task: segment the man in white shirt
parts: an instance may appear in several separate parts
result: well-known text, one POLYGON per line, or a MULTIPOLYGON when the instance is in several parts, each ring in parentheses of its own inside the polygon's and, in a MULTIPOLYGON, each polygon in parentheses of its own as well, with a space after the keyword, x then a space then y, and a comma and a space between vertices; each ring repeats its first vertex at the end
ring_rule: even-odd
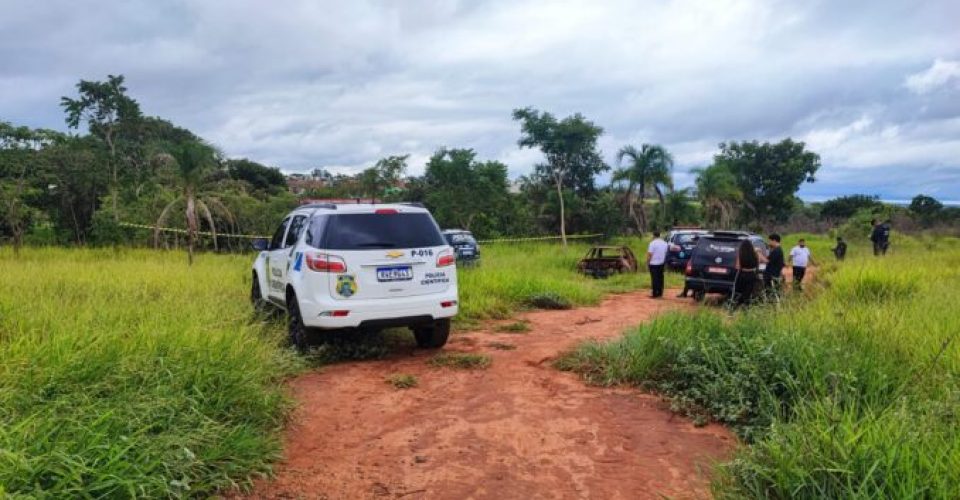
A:
POLYGON ((659 298, 663 296, 664 280, 664 268, 668 249, 668 245, 664 240, 660 238, 660 231, 653 231, 654 239, 649 243, 647 254, 647 263, 651 278, 652 291, 651 298, 659 298))
POLYGON ((801 283, 804 277, 808 265, 815 265, 810 250, 806 247, 804 239, 800 239, 797 245, 791 250, 789 255, 793 268, 793 285, 796 290, 801 290, 801 283))

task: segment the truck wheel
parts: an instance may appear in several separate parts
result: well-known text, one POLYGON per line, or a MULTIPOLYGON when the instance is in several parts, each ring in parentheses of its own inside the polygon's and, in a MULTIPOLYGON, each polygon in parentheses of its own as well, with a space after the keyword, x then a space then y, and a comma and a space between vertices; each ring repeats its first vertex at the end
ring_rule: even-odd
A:
POLYGON ((450 330, 450 319, 441 319, 436 321, 431 325, 413 328, 413 332, 418 346, 422 348, 434 349, 444 346, 448 338, 450 330))
POLYGON ((308 331, 304 325, 297 300, 296 295, 290 295, 287 305, 288 319, 288 333, 290 344, 294 347, 301 353, 305 353, 308 347, 307 338, 308 331))
POLYGON ((252 281, 250 297, 251 303, 256 313, 260 313, 266 309, 266 303, 262 295, 257 274, 253 272, 252 277, 252 281))

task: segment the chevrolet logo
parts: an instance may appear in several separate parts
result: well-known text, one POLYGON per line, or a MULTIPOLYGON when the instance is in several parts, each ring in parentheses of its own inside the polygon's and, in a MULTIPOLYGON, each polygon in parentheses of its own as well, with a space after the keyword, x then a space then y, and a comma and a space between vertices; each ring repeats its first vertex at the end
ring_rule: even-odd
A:
POLYGON ((404 252, 396 250, 392 251, 386 252, 386 256, 390 258, 398 258, 404 255, 404 252))

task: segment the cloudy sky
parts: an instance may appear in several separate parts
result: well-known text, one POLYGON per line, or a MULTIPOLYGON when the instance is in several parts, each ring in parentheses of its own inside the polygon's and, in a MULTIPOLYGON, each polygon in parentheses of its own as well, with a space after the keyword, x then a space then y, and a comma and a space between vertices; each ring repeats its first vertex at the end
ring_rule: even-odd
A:
POLYGON ((518 125, 509 118, 512 108, 532 106, 563 116, 579 111, 606 129, 600 145, 610 163, 623 144, 662 143, 675 154, 677 183, 690 184, 689 169, 707 164, 720 141, 800 139, 823 156, 817 183, 803 187, 802 196, 813 199, 853 193, 877 194, 889 199, 908 198, 921 191, 946 200, 960 200, 960 1, 789 1, 759 0, 639 1, 414 0, 374 1, 172 1, 0 0, 0 120, 64 130, 59 97, 73 94, 76 81, 122 74, 146 113, 167 118, 200 134, 234 157, 246 157, 293 172, 322 166, 335 171, 356 171, 389 154, 411 154, 411 173, 422 172, 424 160, 438 147, 471 147, 483 158, 505 161, 513 176, 524 174, 540 159, 536 151, 517 149, 518 125))

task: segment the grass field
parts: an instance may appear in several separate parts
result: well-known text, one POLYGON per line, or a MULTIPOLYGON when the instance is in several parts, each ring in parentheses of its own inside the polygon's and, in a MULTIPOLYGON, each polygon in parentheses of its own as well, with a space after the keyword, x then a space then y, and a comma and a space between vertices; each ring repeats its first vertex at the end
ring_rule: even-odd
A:
POLYGON ((622 339, 611 343, 587 343, 558 363, 561 368, 577 371, 594 384, 640 384, 671 397, 674 409, 700 420, 713 419, 733 427, 747 443, 731 462, 720 465, 715 484, 716 496, 736 498, 957 498, 960 486, 960 319, 957 305, 960 300, 960 241, 954 239, 920 240, 899 239, 887 258, 874 259, 862 245, 846 263, 822 266, 818 288, 808 300, 793 299, 784 309, 755 310, 730 320, 713 312, 668 315, 626 333, 622 339))
POLYGON ((286 405, 280 380, 297 370, 301 361, 280 346, 281 330, 252 321, 247 295, 248 256, 202 256, 192 270, 187 268, 184 254, 133 250, 25 249, 19 259, 6 251, 0 253, 0 376, 0 493, 55 498, 78 497, 158 497, 200 493, 226 486, 254 471, 264 471, 280 450, 276 430, 282 425, 286 405))
MULTIPOLYGON (((142 250, 26 248, 18 258, 7 249, 0 249, 0 416, 0 498, 8 494, 42 497, 130 497, 199 496, 243 481, 253 473, 266 470, 279 453, 278 429, 283 425, 288 405, 280 381, 304 367, 346 358, 378 357, 386 353, 382 347, 345 342, 301 359, 284 346, 283 322, 255 320, 248 302, 250 255, 201 255, 190 269, 183 253, 142 250)), ((596 303, 606 292, 633 289, 649 282, 645 273, 595 280, 577 275, 573 267, 588 245, 574 244, 565 252, 552 243, 515 246, 485 246, 482 266, 461 272, 461 327, 486 318, 506 317, 526 305, 532 296, 547 294, 576 305, 596 303)))
MULTIPOLYGON (((204 496, 267 470, 280 451, 278 437, 289 406, 281 381, 306 367, 347 358, 378 357, 385 352, 351 342, 299 358, 284 345, 283 323, 253 318, 248 301, 250 255, 202 255, 191 269, 183 253, 142 250, 28 248, 18 257, 0 248, 0 425, 0 495, 47 498, 204 496)), ((957 330, 955 280, 960 259, 955 241, 936 240, 932 251, 913 240, 895 242, 895 254, 882 262, 866 260, 863 248, 854 246, 852 262, 822 266, 825 289, 779 314, 761 312, 730 322, 714 314, 670 316, 630 334, 620 344, 587 346, 567 362, 599 383, 644 383, 673 396, 677 409, 701 418, 715 418, 735 428, 753 444, 723 469, 717 484, 721 493, 777 496, 858 493, 894 494, 920 490, 934 497, 957 485, 956 422, 958 360, 953 344, 932 362, 946 333, 957 330), (940 265, 951 267, 950 274, 937 273, 940 265)), ((508 317, 542 295, 576 306, 597 303, 604 295, 648 286, 646 272, 597 280, 577 275, 573 267, 589 245, 526 244, 485 246, 482 266, 461 271, 461 328, 487 319, 508 317)), ((823 261, 830 241, 812 237, 813 252, 823 261)), ((629 245, 640 255, 646 243, 630 239, 629 245)), ((504 329, 522 335, 525 329, 521 322, 504 329)), ((669 275, 668 286, 679 286, 680 276, 669 275)))

